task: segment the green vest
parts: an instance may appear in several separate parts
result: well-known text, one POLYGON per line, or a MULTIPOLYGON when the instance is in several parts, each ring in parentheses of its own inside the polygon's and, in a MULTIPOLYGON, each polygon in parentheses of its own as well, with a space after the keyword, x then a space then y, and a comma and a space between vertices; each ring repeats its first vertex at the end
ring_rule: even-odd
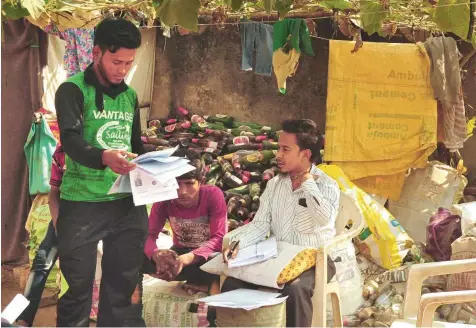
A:
MULTIPOLYGON (((85 83, 83 72, 70 77, 67 81, 73 83, 79 87, 83 94, 84 98, 83 127, 83 137, 91 146, 103 149, 118 149, 131 151, 131 134, 136 102, 136 93, 132 88, 128 88, 114 99, 104 93, 104 111, 98 111, 95 102, 96 87, 85 83)), ((70 201, 97 202, 109 201, 127 197, 129 194, 107 194, 118 176, 108 167, 103 170, 94 169, 83 166, 66 156, 66 168, 61 187, 61 198, 70 201)))

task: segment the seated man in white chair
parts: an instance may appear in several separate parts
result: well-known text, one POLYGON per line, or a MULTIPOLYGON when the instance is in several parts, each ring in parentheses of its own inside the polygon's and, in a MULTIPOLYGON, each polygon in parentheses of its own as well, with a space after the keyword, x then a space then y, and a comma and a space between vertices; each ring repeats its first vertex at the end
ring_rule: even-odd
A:
MULTIPOLYGON (((320 154, 322 138, 314 121, 306 119, 300 120, 288 120, 283 123, 282 132, 279 138, 279 150, 276 157, 281 174, 269 181, 260 201, 260 207, 253 221, 238 230, 236 234, 230 233, 230 245, 223 250, 223 258, 226 263, 231 248, 239 241, 238 246, 230 257, 235 258, 239 250, 248 246, 256 244, 265 239, 269 232, 275 236, 277 240, 301 246, 308 246, 317 248, 323 244, 332 240, 336 233, 335 225, 339 204, 340 191, 337 183, 313 164, 321 161, 320 154)), ((313 308, 311 299, 314 292, 315 280, 315 269, 310 269, 285 286, 281 293, 288 296, 286 307, 286 327, 311 327, 313 308)), ((259 288, 257 286, 228 276, 222 287, 222 292, 243 288, 259 288)), ((329 258, 328 273, 329 281, 335 274, 335 266, 329 258)))

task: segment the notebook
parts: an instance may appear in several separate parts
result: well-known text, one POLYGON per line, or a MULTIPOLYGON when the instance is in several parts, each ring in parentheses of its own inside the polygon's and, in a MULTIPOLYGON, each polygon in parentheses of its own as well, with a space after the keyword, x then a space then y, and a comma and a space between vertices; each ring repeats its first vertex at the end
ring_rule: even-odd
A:
POLYGON ((228 267, 233 268, 240 267, 262 262, 272 258, 276 258, 278 254, 276 238, 273 236, 257 244, 246 247, 247 248, 239 249, 236 259, 230 259, 228 262, 228 267))

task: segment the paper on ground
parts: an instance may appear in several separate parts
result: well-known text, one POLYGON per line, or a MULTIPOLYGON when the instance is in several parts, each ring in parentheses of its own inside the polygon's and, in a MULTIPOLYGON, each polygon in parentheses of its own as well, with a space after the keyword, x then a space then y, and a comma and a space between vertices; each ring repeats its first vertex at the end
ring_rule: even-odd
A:
POLYGON ((228 268, 234 268, 253 264, 266 261, 268 259, 277 257, 278 253, 277 244, 276 238, 273 236, 255 245, 249 246, 243 249, 240 249, 236 258, 228 260, 228 268))
POLYGON ((279 304, 285 301, 288 297, 278 297, 282 294, 249 289, 238 289, 233 291, 223 293, 199 299, 200 302, 203 302, 210 306, 251 310, 265 306, 269 306, 279 304))
POLYGON ((8 322, 8 323, 13 324, 24 310, 26 309, 30 302, 23 295, 19 294, 17 294, 13 299, 6 307, 3 312, 2 311, 1 318, 2 318, 8 322))

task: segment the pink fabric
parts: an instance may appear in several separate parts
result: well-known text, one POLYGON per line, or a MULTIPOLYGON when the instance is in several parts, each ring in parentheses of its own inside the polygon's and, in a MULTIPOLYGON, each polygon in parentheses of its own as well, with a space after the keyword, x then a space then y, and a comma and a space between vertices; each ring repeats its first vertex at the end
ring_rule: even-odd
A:
POLYGON ((62 178, 64 173, 65 167, 65 154, 62 145, 58 143, 55 151, 53 155, 52 167, 51 171, 50 184, 52 186, 60 187, 62 182, 62 178))
POLYGON ((195 248, 192 253, 207 260, 212 253, 221 251, 223 238, 227 231, 227 212, 225 200, 222 191, 214 186, 204 185, 200 187, 199 202, 196 208, 184 208, 179 206, 174 200, 157 203, 153 205, 149 218, 149 231, 145 247, 145 254, 150 258, 157 248, 156 241, 166 222, 168 220, 171 226, 173 233, 173 242, 175 247, 190 248, 195 248))

